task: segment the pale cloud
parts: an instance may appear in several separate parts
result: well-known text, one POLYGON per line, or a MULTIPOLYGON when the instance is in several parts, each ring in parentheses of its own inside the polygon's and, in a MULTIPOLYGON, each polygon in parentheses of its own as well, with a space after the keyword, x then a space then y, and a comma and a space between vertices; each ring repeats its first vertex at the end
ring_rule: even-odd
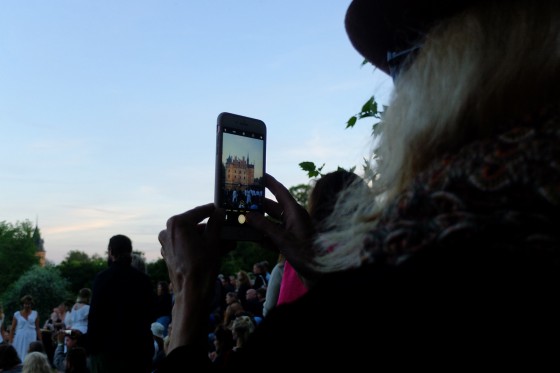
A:
POLYGON ((93 229, 97 229, 110 226, 114 222, 107 220, 97 220, 95 221, 80 222, 79 224, 65 225, 49 227, 42 228, 43 234, 48 235, 53 235, 85 231, 93 229))
POLYGON ((108 239, 115 234, 129 234, 135 249, 145 251, 149 260, 160 257, 157 236, 169 217, 214 200, 215 117, 224 110, 263 119, 268 127, 267 171, 288 187, 309 181, 308 175, 297 166, 304 160, 326 165, 324 171, 361 164, 368 147, 371 126, 365 122, 345 131, 345 123, 373 93, 379 99, 391 84, 389 78, 367 66, 360 68, 362 59, 350 44, 341 24, 349 1, 323 2, 319 18, 316 3, 299 1, 246 3, 241 1, 219 8, 212 2, 165 2, 166 5, 128 0, 111 3, 111 13, 106 6, 92 6, 90 2, 75 2, 74 17, 61 17, 64 6, 44 2, 32 9, 22 1, 8 0, 11 12, 0 13, 0 23, 5 30, 29 30, 6 40, 15 57, 2 62, 5 77, 0 95, 3 143, 0 147, 2 196, 0 200, 1 221, 38 220, 49 260, 60 262, 72 249, 105 255, 108 239), (40 49, 42 59, 29 58, 40 49), (147 25, 157 33, 147 33, 147 25), (118 30, 119 38, 110 37, 118 30))

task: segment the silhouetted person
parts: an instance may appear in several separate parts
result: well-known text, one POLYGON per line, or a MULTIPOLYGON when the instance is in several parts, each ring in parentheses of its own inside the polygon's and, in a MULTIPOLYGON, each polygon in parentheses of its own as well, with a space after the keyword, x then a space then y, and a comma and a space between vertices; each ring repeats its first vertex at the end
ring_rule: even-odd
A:
POLYGON ((15 372, 13 373, 21 372, 22 368, 22 362, 18 355, 18 354, 14 346, 8 343, 0 343, 0 371, 3 372, 15 372))
POLYGON ((108 256, 109 268, 99 273, 94 281, 89 317, 88 332, 88 347, 91 358, 91 372, 149 372, 154 351, 153 339, 150 327, 155 315, 155 294, 148 276, 131 266, 132 242, 126 235, 116 235, 110 239, 108 247, 108 256))

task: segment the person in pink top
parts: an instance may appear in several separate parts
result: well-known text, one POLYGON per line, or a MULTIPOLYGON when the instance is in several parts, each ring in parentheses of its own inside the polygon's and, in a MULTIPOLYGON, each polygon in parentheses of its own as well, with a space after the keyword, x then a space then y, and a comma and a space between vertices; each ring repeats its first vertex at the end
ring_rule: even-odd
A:
MULTIPOLYGON (((317 232, 324 232, 330 230, 325 220, 332 212, 335 206, 337 199, 339 193, 359 178, 355 173, 341 169, 324 175, 318 179, 309 196, 308 205, 309 214, 316 228, 317 232)), ((289 303, 299 298, 307 292, 307 287, 291 264, 286 260, 284 264, 284 270, 281 282, 277 305, 285 303, 289 303)))
POLYGON ((307 292, 307 288, 295 270, 290 264, 287 260, 284 263, 284 271, 282 277, 278 299, 276 305, 292 302, 297 299, 303 295, 307 292))

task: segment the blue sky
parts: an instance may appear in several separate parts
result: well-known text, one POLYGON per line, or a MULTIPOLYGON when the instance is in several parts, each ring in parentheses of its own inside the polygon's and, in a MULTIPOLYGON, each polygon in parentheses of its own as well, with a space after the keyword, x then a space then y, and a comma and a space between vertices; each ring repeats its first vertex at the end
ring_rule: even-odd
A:
POLYGON ((387 76, 368 65, 361 67, 362 57, 353 49, 344 30, 344 14, 350 1, 313 2, 304 0, 266 1, 94 0, 2 0, 0 10, 0 221, 38 220, 49 260, 58 264, 71 249, 104 255, 108 240, 114 234, 127 234, 150 261, 159 258, 158 234, 170 216, 213 200, 215 129, 218 113, 225 111, 261 119, 267 124, 267 171, 289 187, 310 180, 297 164, 305 160, 325 165, 324 171, 361 164, 369 149, 371 122, 360 120, 354 129, 345 129, 345 123, 372 94, 385 105, 393 85, 387 76))

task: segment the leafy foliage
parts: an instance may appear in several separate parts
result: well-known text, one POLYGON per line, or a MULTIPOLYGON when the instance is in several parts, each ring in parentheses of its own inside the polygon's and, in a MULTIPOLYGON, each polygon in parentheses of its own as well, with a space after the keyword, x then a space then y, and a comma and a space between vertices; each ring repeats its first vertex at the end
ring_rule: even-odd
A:
MULTIPOLYGON (((382 106, 384 111, 379 111, 378 103, 372 95, 362 106, 360 111, 356 114, 350 117, 346 124, 346 129, 354 127, 359 120, 367 118, 371 118, 378 119, 372 125, 372 136, 377 136, 382 132, 383 124, 383 114, 387 107, 388 106, 382 106)), ((309 178, 314 178, 325 175, 321 172, 326 164, 322 164, 319 168, 314 162, 306 161, 299 164, 300 168, 307 173, 309 178)), ((365 159, 364 170, 369 173, 367 169, 369 165, 369 161, 365 159)), ((353 172, 355 170, 355 166, 349 171, 353 172)), ((364 65, 369 62, 365 61, 361 64, 364 65)), ((340 165, 337 169, 341 169, 340 165)))
MULTIPOLYGON (((78 251, 70 251, 64 261, 58 266, 34 267, 38 262, 35 252, 36 248, 33 239, 34 230, 31 222, 26 221, 13 224, 0 221, 0 290, 8 289, 1 298, 4 302, 6 314, 10 317, 20 307, 19 300, 24 294, 29 293, 36 299, 36 306, 43 320, 49 315, 52 308, 61 302, 73 298, 82 287, 92 287, 95 275, 106 267, 106 260, 96 255, 89 257, 86 253, 78 251)), ((265 260, 269 262, 271 269, 277 261, 279 252, 264 249, 258 244, 250 242, 240 242, 235 250, 222 259, 220 270, 225 275, 233 274, 240 270, 251 271, 253 264, 265 260)), ((372 136, 378 136, 383 130, 383 114, 387 107, 383 106, 381 112, 373 95, 362 106, 358 113, 350 117, 346 123, 346 128, 353 128, 359 120, 370 118, 376 120, 372 125, 372 136)), ((167 267, 163 259, 159 259, 147 264, 147 271, 154 285, 160 280, 169 281, 167 267)), ((299 204, 306 207, 309 194, 312 188, 312 184, 300 184, 290 187, 289 191, 299 204)), ((323 176, 324 162, 320 167, 310 160, 299 163, 300 168, 312 179, 323 176)), ((364 173, 372 172, 369 161, 364 159, 364 173)), ((369 63, 364 59, 362 66, 369 63)), ((348 171, 354 172, 355 167, 348 171)))
POLYGON ((147 272, 151 279, 151 280, 155 290, 159 281, 165 281, 169 283, 170 280, 169 277, 167 266, 164 260, 161 258, 155 261, 147 263, 147 272))
POLYGON ((22 274, 33 266, 39 263, 39 259, 35 255, 35 246, 33 238, 34 229, 32 223, 29 221, 18 222, 13 224, 2 221, 0 224, 0 291, 7 289, 9 285, 15 282, 22 274))
POLYGON ((81 288, 92 288, 94 279, 96 274, 107 267, 106 260, 97 255, 90 257, 87 253, 75 250, 71 250, 67 255, 65 259, 60 263, 58 267, 62 276, 69 283, 69 291, 73 294, 77 294, 81 288))
POLYGON ((307 172, 309 178, 313 178, 317 177, 321 175, 321 172, 325 165, 325 164, 319 167, 316 166, 314 162, 306 161, 305 162, 301 162, 299 165, 301 169, 307 172))
POLYGON ((61 276, 59 271, 56 267, 52 266, 41 267, 36 265, 23 274, 3 295, 2 300, 7 318, 9 318, 8 324, 11 323, 11 319, 16 311, 21 309, 20 298, 27 294, 32 295, 34 302, 34 309, 38 311, 41 324, 48 318, 53 308, 62 302, 70 299, 71 295, 68 291, 68 281, 61 276))
MULTIPOLYGON (((87 253, 79 251, 70 251, 62 262, 58 266, 62 275, 69 283, 69 287, 72 294, 76 294, 80 289, 85 287, 92 288, 94 279, 97 273, 107 268, 107 260, 97 255, 89 256, 87 253)), ((150 277, 155 290, 158 281, 165 281, 169 282, 167 267, 163 259, 159 259, 153 262, 147 262, 146 267, 147 273, 150 277)), ((134 254, 138 254, 146 263, 145 253, 138 251, 133 251, 134 254)))
POLYGON ((251 273, 254 264, 264 260, 268 261, 271 270, 276 263, 278 258, 278 252, 264 249, 261 245, 253 242, 238 242, 236 249, 228 253, 222 260, 220 268, 220 272, 225 275, 236 274, 240 269, 251 273))
POLYGON ((289 188, 289 192, 300 205, 306 208, 307 208, 307 203, 311 189, 311 186, 308 184, 299 184, 289 188))
MULTIPOLYGON (((358 120, 366 118, 374 118, 380 120, 382 119, 382 112, 379 111, 377 102, 375 100, 374 96, 370 97, 363 105, 360 111, 356 114, 349 118, 347 122, 346 128, 350 128, 354 127, 358 120)), ((372 124, 372 129, 373 129, 372 133, 375 133, 375 127, 381 122, 376 122, 372 124)))

